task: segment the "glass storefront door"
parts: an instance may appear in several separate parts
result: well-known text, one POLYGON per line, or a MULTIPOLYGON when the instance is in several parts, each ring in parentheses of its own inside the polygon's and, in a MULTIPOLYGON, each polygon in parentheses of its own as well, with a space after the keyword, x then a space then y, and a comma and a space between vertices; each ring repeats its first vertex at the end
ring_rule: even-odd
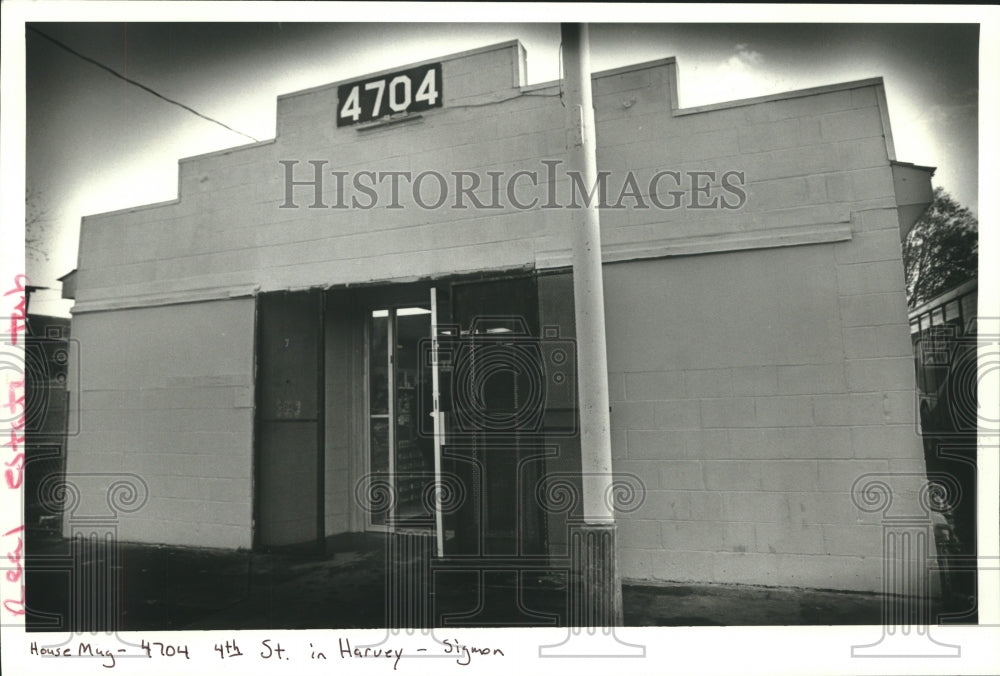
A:
POLYGON ((371 526, 391 530, 407 529, 434 530, 436 526, 434 495, 435 467, 435 436, 430 433, 434 399, 432 365, 421 353, 422 346, 431 337, 432 323, 431 302, 403 306, 376 308, 369 313, 369 470, 373 481, 381 484, 388 509, 372 511, 371 526))

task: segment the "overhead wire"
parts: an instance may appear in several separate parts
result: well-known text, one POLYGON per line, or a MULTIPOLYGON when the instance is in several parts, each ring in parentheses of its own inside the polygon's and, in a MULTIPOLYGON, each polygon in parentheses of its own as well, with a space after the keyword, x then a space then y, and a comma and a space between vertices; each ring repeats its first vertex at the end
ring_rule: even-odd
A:
POLYGON ((147 86, 128 77, 90 57, 84 55, 53 37, 29 25, 27 29, 77 57, 151 94, 156 97, 181 108, 201 118, 258 143, 261 141, 250 135, 235 129, 226 124, 207 115, 203 114, 187 105, 166 96, 147 86))

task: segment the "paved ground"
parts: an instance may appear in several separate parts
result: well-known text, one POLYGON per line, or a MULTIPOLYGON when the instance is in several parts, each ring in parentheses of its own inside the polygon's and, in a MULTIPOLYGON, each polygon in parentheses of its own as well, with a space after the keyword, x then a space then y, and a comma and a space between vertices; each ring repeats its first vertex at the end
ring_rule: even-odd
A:
MULTIPOLYGON (((403 593, 385 576, 385 546, 378 538, 354 537, 328 543, 327 554, 257 553, 169 547, 126 545, 121 547, 122 567, 111 579, 120 580, 123 591, 121 625, 125 630, 308 628, 357 628, 384 627, 393 610, 385 600, 403 593)), ((628 626, 790 625, 881 624, 880 595, 736 585, 659 584, 655 586, 626 585, 623 590, 624 620, 628 626)), ((442 626, 546 626, 566 624, 567 576, 558 572, 541 572, 525 576, 517 583, 513 572, 485 573, 480 582, 475 574, 453 576, 438 584, 427 612, 442 626)), ((68 572, 50 564, 69 553, 69 543, 57 538, 34 538, 27 549, 27 602, 32 611, 50 613, 49 617, 70 617, 68 572)), ((37 629, 67 630, 66 622, 46 625, 38 614, 28 625, 37 629)), ((81 570, 99 570, 103 560, 87 560, 81 570)))

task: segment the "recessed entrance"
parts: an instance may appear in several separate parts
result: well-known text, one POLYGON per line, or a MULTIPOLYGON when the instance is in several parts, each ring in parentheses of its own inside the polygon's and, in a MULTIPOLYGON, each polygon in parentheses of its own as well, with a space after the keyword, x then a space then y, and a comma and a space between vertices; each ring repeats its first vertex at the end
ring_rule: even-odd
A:
POLYGON ((487 278, 441 280, 361 288, 267 293, 258 298, 256 445, 254 477, 255 546, 262 547, 317 543, 340 533, 370 531, 420 533, 433 538, 437 556, 518 556, 546 551, 548 515, 539 501, 541 478, 548 463, 556 467, 572 456, 565 433, 555 442, 547 438, 565 416, 573 417, 572 398, 558 394, 575 386, 555 357, 573 346, 552 343, 540 332, 538 284, 534 275, 521 273, 487 278))

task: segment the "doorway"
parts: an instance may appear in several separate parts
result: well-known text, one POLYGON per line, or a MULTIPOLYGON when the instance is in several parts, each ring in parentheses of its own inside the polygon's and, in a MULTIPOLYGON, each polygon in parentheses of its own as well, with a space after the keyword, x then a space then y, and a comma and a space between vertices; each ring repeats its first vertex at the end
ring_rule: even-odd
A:
POLYGON ((367 448, 368 498, 371 505, 384 505, 384 510, 369 509, 368 529, 435 534, 438 556, 484 556, 538 554, 545 551, 545 517, 536 497, 537 484, 544 471, 543 413, 549 400, 540 362, 537 290, 534 275, 519 274, 502 277, 449 280, 372 290, 366 305, 367 448))
POLYGON ((459 481, 468 500, 444 520, 446 529, 456 536, 447 542, 446 554, 467 557, 521 557, 545 553, 547 536, 544 509, 537 497, 538 482, 544 474, 547 452, 544 439, 546 411, 552 388, 545 367, 540 334, 536 277, 532 273, 486 279, 458 280, 450 286, 452 334, 438 336, 439 341, 450 345, 450 362, 442 389, 442 408, 450 421, 443 446, 443 468, 459 481))
POLYGON ((560 405, 559 389, 573 389, 573 379, 559 380, 546 370, 551 350, 540 337, 538 285, 535 275, 522 272, 349 289, 267 293, 258 298, 256 445, 254 468, 255 545, 262 547, 316 543, 339 533, 369 531, 418 533, 434 538, 438 556, 518 556, 546 551, 548 516, 536 496, 551 452, 544 448, 560 405))
POLYGON ((434 414, 433 370, 430 361, 422 358, 421 349, 432 332, 432 307, 429 301, 376 308, 369 311, 368 346, 369 435, 368 468, 372 483, 370 494, 378 501, 378 489, 385 489, 387 498, 386 509, 372 511, 370 527, 379 530, 436 530, 436 509, 433 501, 436 471, 434 434, 428 434, 428 423, 434 414))

